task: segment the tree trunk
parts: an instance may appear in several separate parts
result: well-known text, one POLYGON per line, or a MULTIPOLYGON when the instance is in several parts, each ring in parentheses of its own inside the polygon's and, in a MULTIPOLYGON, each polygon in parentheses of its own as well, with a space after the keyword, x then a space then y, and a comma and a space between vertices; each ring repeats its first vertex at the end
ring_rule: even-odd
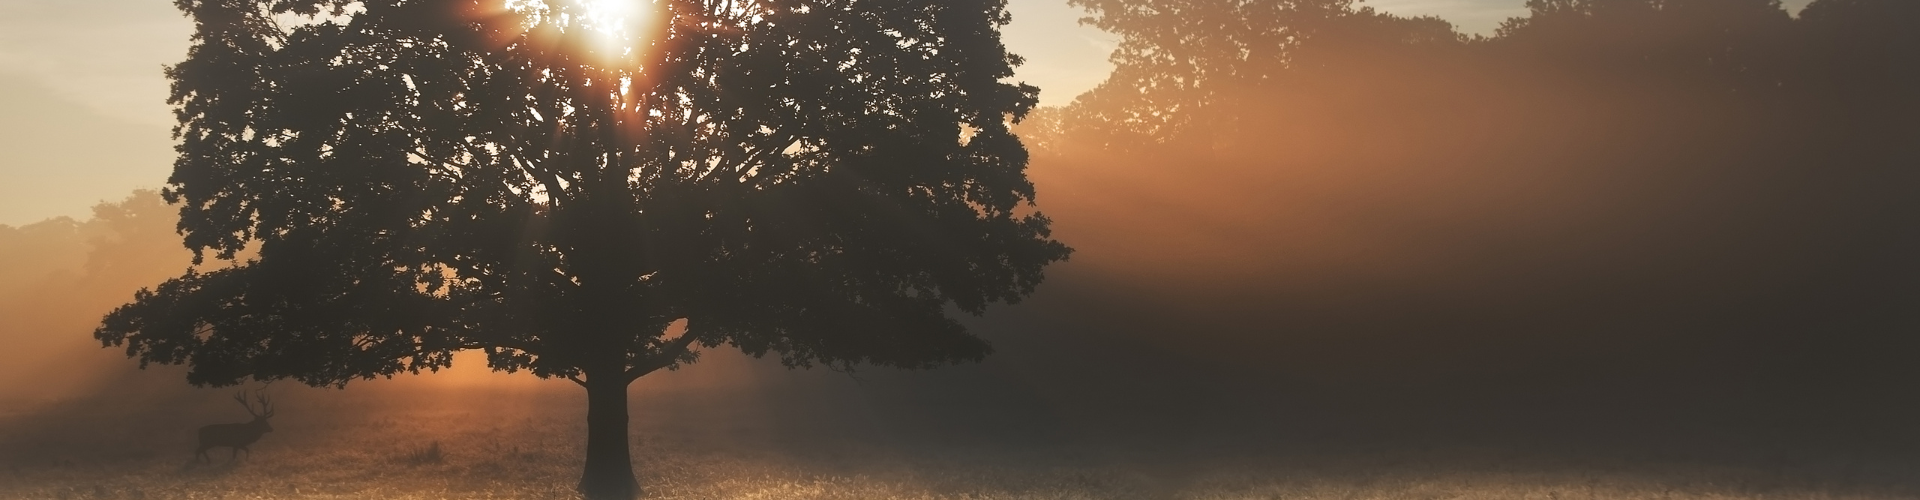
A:
POLYGON ((588 396, 588 410, 586 462, 578 488, 586 500, 631 500, 639 496, 640 488, 633 471, 629 445, 629 423, 627 411, 627 381, 617 373, 613 376, 590 376, 586 381, 588 396))

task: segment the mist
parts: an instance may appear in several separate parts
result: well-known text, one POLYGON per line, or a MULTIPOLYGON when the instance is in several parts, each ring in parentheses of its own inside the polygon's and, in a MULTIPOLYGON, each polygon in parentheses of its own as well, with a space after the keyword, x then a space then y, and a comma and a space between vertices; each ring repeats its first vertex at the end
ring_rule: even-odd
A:
MULTIPOLYGON (((726 436, 798 453, 819 440, 856 442, 909 454, 950 446, 1093 450, 1100 466, 1147 467, 1160 486, 1200 476, 1199 456, 1342 456, 1355 450, 1516 449, 1564 461, 1608 453, 1751 465, 1833 455, 1911 458, 1920 450, 1920 307, 1920 124, 1918 9, 1897 1, 1817 0, 1796 17, 1769 0, 1546 1, 1487 36, 1465 36, 1443 19, 1398 17, 1341 1, 1260 3, 1082 0, 1098 26, 1122 38, 1113 77, 1068 105, 1038 109, 1019 124, 1040 211, 1074 252, 1030 298, 964 321, 995 348, 986 361, 931 370, 793 370, 719 346, 686 368, 647 376, 632 388, 635 426, 648 436, 726 436), (1124 7, 1152 3, 1155 16, 1124 7)), ((177 366, 144 370, 87 335, 105 313, 191 263, 174 230, 178 210, 145 191, 97 207, 91 220, 53 219, 0 231, 0 343, 25 362, 0 364, 0 399, 17 435, 114 398, 211 422, 228 389, 190 389, 177 366)), ((537 411, 582 408, 579 388, 563 380, 490 372, 476 355, 443 372, 353 382, 340 389, 285 388, 288 402, 327 410, 332 423, 397 408, 533 422, 537 411)))
MULTIPOLYGON (((1913 415, 1913 308, 1916 129, 1899 115, 1916 108, 1910 73, 1893 62, 1913 46, 1909 36, 1845 23, 1869 23, 1858 4, 1817 3, 1798 20, 1763 2, 1691 2, 1666 9, 1554 13, 1511 21, 1492 39, 1453 36, 1441 20, 1400 18, 1364 11, 1286 27, 1308 34, 1281 64, 1246 55, 1167 62, 1149 53, 1073 105, 1030 124, 1042 210, 1059 220, 1059 234, 1082 250, 1037 301, 1061 301, 1020 312, 1072 325, 1073 345, 1131 345, 1134 361, 1111 368, 1190 399, 1176 413, 1260 414, 1270 422, 1313 414, 1338 422, 1424 427, 1437 434, 1505 429, 1572 436, 1711 428, 1767 437, 1846 430, 1883 443, 1913 415), (1182 71, 1221 77, 1185 88, 1165 84, 1182 71)), ((1255 13, 1196 9, 1178 20, 1118 22, 1141 39, 1204 26, 1227 33, 1254 33, 1255 13)))

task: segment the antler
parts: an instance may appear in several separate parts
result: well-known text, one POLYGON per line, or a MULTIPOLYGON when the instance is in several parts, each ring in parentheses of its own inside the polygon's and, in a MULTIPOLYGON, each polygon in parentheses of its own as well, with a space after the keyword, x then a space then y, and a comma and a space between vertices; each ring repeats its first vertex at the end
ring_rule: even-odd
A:
POLYGON ((263 392, 256 392, 254 400, 260 404, 260 409, 257 413, 253 407, 252 403, 247 398, 247 392, 243 389, 234 395, 234 400, 242 404, 249 414, 258 418, 270 418, 274 414, 269 397, 263 392))
POLYGON ((241 390, 234 395, 233 399, 242 404, 249 414, 256 417, 260 417, 260 414, 255 412, 252 405, 247 398, 247 394, 245 390, 241 390))
POLYGON ((263 418, 269 418, 274 415, 274 411, 271 405, 269 397, 263 392, 256 393, 256 400, 261 404, 261 414, 257 416, 263 418))

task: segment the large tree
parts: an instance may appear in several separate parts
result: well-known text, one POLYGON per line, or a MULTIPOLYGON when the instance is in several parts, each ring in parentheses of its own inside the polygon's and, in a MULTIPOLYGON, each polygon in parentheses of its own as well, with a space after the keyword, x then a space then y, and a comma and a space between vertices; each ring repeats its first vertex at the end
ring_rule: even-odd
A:
POLYGON ((230 261, 170 279, 109 314, 94 335, 146 363, 187 364, 192 385, 290 378, 314 385, 446 367, 456 350, 483 349, 492 369, 571 379, 588 391, 588 449, 581 489, 590 498, 630 498, 638 493, 628 453, 626 387, 640 375, 693 362, 700 348, 730 345, 756 356, 773 353, 788 365, 923 367, 983 358, 991 348, 949 315, 1021 300, 1070 249, 1049 237, 1048 220, 1033 210, 1024 147, 1007 129, 1034 105, 1037 88, 1003 83, 1020 60, 1001 45, 997 29, 1009 20, 1002 0, 175 0, 197 25, 188 59, 170 68, 180 153, 164 196, 181 206, 180 230, 196 257, 230 261), (684 334, 670 336, 668 326, 684 319, 684 334))

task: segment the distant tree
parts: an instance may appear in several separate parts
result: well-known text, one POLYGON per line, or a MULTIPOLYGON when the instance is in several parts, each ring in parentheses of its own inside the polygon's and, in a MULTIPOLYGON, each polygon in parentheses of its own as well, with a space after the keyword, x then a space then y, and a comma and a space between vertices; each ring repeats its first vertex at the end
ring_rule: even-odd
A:
POLYGON ((1791 18, 1776 0, 1529 0, 1529 16, 1506 20, 1485 49, 1510 64, 1523 65, 1537 71, 1572 72, 1591 80, 1655 86, 1672 89, 1693 87, 1749 93, 1781 91, 1784 77, 1792 70, 1791 18))
POLYGON ((18 401, 87 391, 87 382, 71 380, 56 381, 34 375, 52 370, 90 371, 110 369, 86 353, 93 341, 77 334, 97 327, 101 313, 125 302, 129 291, 176 275, 189 264, 192 254, 182 247, 175 232, 178 209, 166 204, 157 190, 136 190, 120 200, 103 201, 93 207, 91 218, 56 217, 16 228, 0 224, 0 319, 0 345, 5 345, 16 361, 0 365, 0 391, 18 401))
MULTIPOLYGON (((1049 209, 1077 221, 1073 233, 1111 283, 1142 283, 1131 298, 1190 326, 1180 345, 1153 343, 1156 354, 1274 370, 1256 380, 1306 380, 1326 373, 1370 371, 1393 383, 1418 378, 1479 391, 1489 379, 1532 380, 1556 372, 1584 383, 1653 393, 1747 369, 1755 377, 1725 384, 1724 394, 1765 394, 1770 412, 1728 408, 1729 414, 1790 414, 1861 394, 1889 394, 1912 380, 1914 268, 1920 222, 1920 3, 1912 0, 1817 0, 1792 17, 1774 0, 1537 0, 1495 35, 1452 42, 1430 21, 1361 15, 1360 3, 1300 0, 1076 0, 1120 39, 1112 78, 1066 107, 1042 109, 1021 125, 1044 184, 1083 187, 1051 193, 1049 209), (1439 382, 1461 359, 1473 359, 1489 370, 1439 382)), ((1885 400, 1861 398, 1863 414, 1884 413, 1885 400)), ((1152 337, 1154 329, 1119 327, 1111 334, 1152 337)), ((1352 381, 1325 385, 1328 392, 1351 391, 1352 381)))
POLYGON ((594 500, 637 495, 628 449, 627 386, 639 376, 693 362, 700 346, 730 345, 756 356, 774 353, 789 367, 870 365, 915 368, 983 358, 991 347, 948 315, 1021 300, 1070 249, 1049 237, 1049 220, 1030 208, 1035 192, 1025 175, 1026 151, 1007 128, 1034 105, 1037 88, 1002 83, 1021 60, 1005 51, 997 30, 1009 20, 1002 0, 659 0, 652 2, 421 0, 178 0, 197 27, 188 59, 170 68, 181 152, 164 195, 181 206, 180 230, 195 255, 239 262, 170 279, 106 316, 95 337, 146 363, 187 364, 192 385, 290 378, 315 385, 447 367, 455 350, 482 349, 492 369, 571 379, 588 392, 588 447, 581 491, 594 500), (684 319, 685 334, 669 338, 668 326, 684 319))
POLYGON ((1439 18, 1402 18, 1380 13, 1349 0, 1069 0, 1092 14, 1086 22, 1121 37, 1110 59, 1116 66, 1109 78, 1062 109, 1043 111, 1038 122, 1024 126, 1022 131, 1045 143, 1071 133, 1079 140, 1114 149, 1139 149, 1149 145, 1207 140, 1221 134, 1233 134, 1235 126, 1248 111, 1243 106, 1262 102, 1303 71, 1334 65, 1372 62, 1386 52, 1358 54, 1347 51, 1361 46, 1386 45, 1399 49, 1411 46, 1453 46, 1464 40, 1439 18))

